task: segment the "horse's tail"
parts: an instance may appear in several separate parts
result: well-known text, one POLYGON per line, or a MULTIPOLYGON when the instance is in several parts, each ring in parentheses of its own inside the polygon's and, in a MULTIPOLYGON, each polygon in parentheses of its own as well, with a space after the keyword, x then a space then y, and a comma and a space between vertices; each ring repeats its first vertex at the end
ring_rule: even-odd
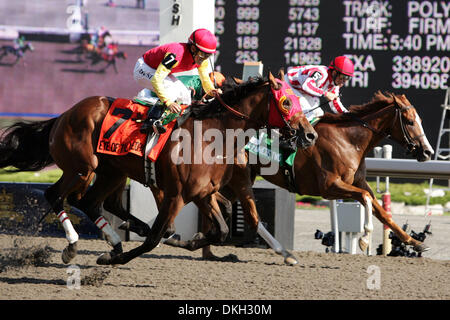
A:
POLYGON ((0 145, 0 168, 11 166, 16 167, 10 171, 37 171, 42 169, 49 165, 55 163, 49 152, 49 139, 50 131, 57 118, 53 118, 45 121, 25 122, 18 122, 6 128, 1 136, 0 145))

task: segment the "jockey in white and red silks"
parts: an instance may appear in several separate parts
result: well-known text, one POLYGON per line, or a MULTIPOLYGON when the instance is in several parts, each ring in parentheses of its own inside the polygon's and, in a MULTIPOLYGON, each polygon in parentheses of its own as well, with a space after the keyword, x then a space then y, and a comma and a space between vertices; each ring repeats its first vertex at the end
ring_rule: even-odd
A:
POLYGON ((340 93, 340 88, 353 76, 354 70, 354 66, 351 60, 344 56, 339 56, 332 61, 329 66, 317 65, 310 65, 298 66, 289 68, 285 77, 286 82, 292 87, 294 91, 299 97, 302 109, 309 121, 315 124, 325 112, 319 107, 320 101, 320 97, 324 97, 329 101, 329 105, 332 111, 336 113, 343 113, 348 111, 343 105, 339 97, 340 93))

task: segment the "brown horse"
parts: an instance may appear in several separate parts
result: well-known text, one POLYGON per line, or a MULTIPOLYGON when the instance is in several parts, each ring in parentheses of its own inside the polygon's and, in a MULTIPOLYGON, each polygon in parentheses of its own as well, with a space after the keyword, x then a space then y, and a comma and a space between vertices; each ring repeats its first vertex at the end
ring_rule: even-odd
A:
MULTIPOLYGON (((156 246, 183 206, 192 201, 204 212, 215 227, 206 237, 213 242, 222 241, 228 232, 214 195, 232 176, 233 165, 218 161, 213 163, 195 162, 197 143, 204 151, 212 142, 204 138, 205 131, 213 128, 223 133, 228 129, 241 129, 241 134, 233 137, 231 145, 225 145, 224 151, 228 150, 233 158, 236 154, 236 142, 247 129, 267 126, 270 105, 273 99, 272 90, 280 91, 280 81, 269 74, 269 80, 256 79, 224 91, 222 99, 226 107, 216 99, 205 106, 195 105, 191 106, 193 116, 189 117, 179 128, 195 139, 195 119, 201 119, 200 139, 187 142, 195 153, 180 155, 180 141, 172 139, 167 142, 155 164, 156 180, 151 188, 159 205, 159 212, 151 230, 147 225, 124 210, 120 199, 127 177, 144 184, 148 182, 143 158, 132 154, 117 156, 97 153, 96 148, 102 123, 113 101, 107 97, 90 97, 81 101, 57 118, 29 123, 19 122, 6 129, 0 143, 0 167, 13 166, 19 171, 37 171, 55 162, 64 172, 57 182, 46 190, 45 196, 64 227, 69 244, 63 251, 63 261, 67 263, 76 256, 78 237, 63 209, 63 201, 67 198, 68 202, 82 211, 102 230, 113 247, 113 251, 101 256, 97 262, 104 264, 124 263, 156 246), (102 202, 105 209, 129 223, 130 230, 147 237, 142 245, 128 253, 123 253, 120 239, 99 211, 102 202), (188 160, 178 164, 174 162, 174 155, 183 158, 188 160)), ((306 147, 313 144, 318 136, 300 111, 287 122, 289 132, 296 134, 298 146, 306 147)), ((282 105, 288 107, 291 101, 287 98, 282 105)))
MULTIPOLYGON (((285 170, 280 170, 274 175, 261 175, 267 180, 279 186, 303 195, 310 195, 321 196, 326 199, 354 199, 364 205, 366 210, 365 233, 359 242, 361 250, 365 251, 368 245, 370 234, 373 229, 371 217, 372 213, 384 224, 388 226, 405 244, 413 246, 414 250, 421 252, 430 249, 422 243, 414 239, 397 225, 378 202, 366 180, 365 165, 364 157, 384 138, 389 137, 408 150, 419 161, 425 161, 429 160, 434 151, 430 145, 423 130, 420 117, 405 95, 384 95, 378 92, 370 103, 360 106, 352 106, 349 113, 340 115, 327 113, 315 127, 318 137, 314 146, 297 152, 294 163, 292 184, 285 176, 285 170)), ((243 179, 250 180, 251 186, 262 165, 236 165, 230 183, 219 192, 232 201, 239 199, 242 205, 246 221, 273 247, 270 236, 262 227, 259 221, 251 190, 244 192, 241 185, 243 179)), ((171 240, 168 244, 190 249, 192 241, 178 242, 171 240)), ((212 256, 210 247, 204 247, 203 254, 205 258, 212 256)), ((275 252, 282 253, 283 249, 279 247, 275 252)))

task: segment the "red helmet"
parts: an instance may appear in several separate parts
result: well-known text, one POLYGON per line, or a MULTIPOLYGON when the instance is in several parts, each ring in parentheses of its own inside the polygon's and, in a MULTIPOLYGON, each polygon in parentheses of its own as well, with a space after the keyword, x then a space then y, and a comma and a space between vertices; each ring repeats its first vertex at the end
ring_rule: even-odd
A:
POLYGON ((189 38, 189 42, 193 44, 201 51, 208 53, 215 53, 216 51, 217 42, 216 38, 209 30, 205 29, 197 29, 191 34, 189 38))
POLYGON ((338 56, 330 63, 329 67, 330 69, 334 69, 341 73, 352 77, 354 73, 354 65, 352 61, 348 58, 345 56, 338 56))

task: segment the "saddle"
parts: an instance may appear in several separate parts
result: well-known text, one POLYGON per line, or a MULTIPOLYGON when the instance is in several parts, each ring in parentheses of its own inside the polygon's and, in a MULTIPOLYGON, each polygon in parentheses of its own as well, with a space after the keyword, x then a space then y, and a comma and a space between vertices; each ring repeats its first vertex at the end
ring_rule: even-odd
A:
POLYGON ((129 99, 117 98, 109 98, 112 103, 110 108, 103 121, 96 150, 99 153, 120 156, 131 153, 145 158, 145 162, 144 166, 146 173, 147 186, 155 183, 154 174, 154 163, 157 159, 170 136, 173 130, 180 126, 189 117, 190 111, 187 105, 182 106, 182 114, 179 118, 174 115, 168 116, 164 119, 163 123, 167 130, 162 134, 148 133, 143 133, 139 130, 147 116, 149 105, 142 103, 144 101, 134 101, 129 99))

